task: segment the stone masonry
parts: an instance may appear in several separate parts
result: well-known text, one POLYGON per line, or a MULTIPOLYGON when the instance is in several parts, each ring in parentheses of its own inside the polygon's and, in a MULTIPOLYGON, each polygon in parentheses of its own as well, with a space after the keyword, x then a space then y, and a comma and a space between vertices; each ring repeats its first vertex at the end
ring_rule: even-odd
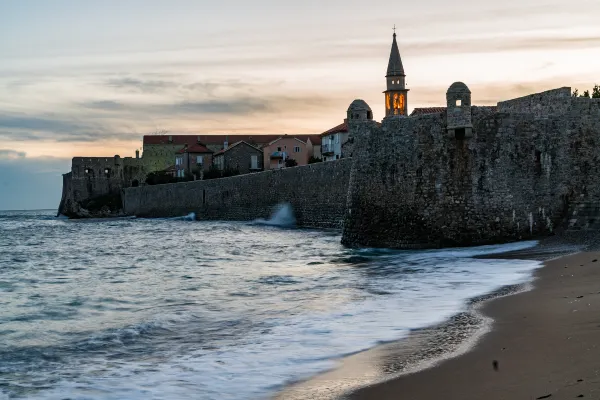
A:
POLYGON ((261 172, 219 179, 170 184, 127 188, 123 192, 123 209, 126 214, 141 217, 166 217, 181 216, 194 212, 199 220, 252 220, 260 218, 269 218, 275 206, 282 203, 291 203, 299 226, 321 228, 341 228, 346 208, 346 200, 351 163, 350 158, 336 161, 261 172))
POLYGON ((496 243, 536 237, 550 233, 564 220, 570 203, 584 199, 600 201, 600 99, 572 98, 568 87, 499 103, 497 113, 488 108, 468 106, 468 110, 460 110, 459 115, 468 111, 472 124, 472 137, 447 134, 457 126, 467 127, 468 121, 455 119, 453 91, 448 94, 449 107, 446 112, 405 118, 385 119, 381 126, 371 122, 352 121, 349 128, 355 139, 355 145, 342 243, 351 246, 368 246, 398 248, 419 248, 496 243))

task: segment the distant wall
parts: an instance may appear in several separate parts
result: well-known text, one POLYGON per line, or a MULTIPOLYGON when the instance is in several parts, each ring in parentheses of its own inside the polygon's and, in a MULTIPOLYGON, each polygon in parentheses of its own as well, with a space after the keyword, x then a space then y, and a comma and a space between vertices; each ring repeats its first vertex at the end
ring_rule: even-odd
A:
POLYGON ((563 220, 570 202, 582 200, 600 201, 600 102, 595 99, 574 99, 570 97, 570 88, 500 103, 498 113, 472 106, 473 138, 459 140, 447 134, 446 113, 386 120, 380 127, 373 123, 353 123, 350 128, 356 138, 350 182, 348 205, 343 234, 343 243, 352 246, 411 248, 472 245, 503 242, 536 237, 549 233, 563 220), (545 115, 528 111, 542 109, 545 115))
POLYGON ((86 214, 82 214, 81 203, 96 198, 107 195, 120 196, 122 188, 144 183, 146 171, 141 159, 128 157, 124 158, 115 155, 114 157, 74 157, 72 161, 71 172, 63 175, 63 191, 58 213, 74 217, 89 216, 86 214))
POLYGON ((571 97, 571 88, 567 87, 563 87, 514 99, 498 103, 498 112, 523 113, 529 113, 536 117, 543 117, 551 115, 562 115, 567 111, 571 97))
POLYGON ((297 218, 298 225, 308 227, 341 228, 345 212, 351 162, 350 158, 333 162, 311 164, 306 166, 281 169, 219 179, 132 188, 124 189, 122 198, 125 214, 143 217, 168 217, 185 215, 191 212, 196 213, 198 219, 225 220, 251 220, 259 218, 269 218, 275 205, 286 202, 291 203, 297 218))

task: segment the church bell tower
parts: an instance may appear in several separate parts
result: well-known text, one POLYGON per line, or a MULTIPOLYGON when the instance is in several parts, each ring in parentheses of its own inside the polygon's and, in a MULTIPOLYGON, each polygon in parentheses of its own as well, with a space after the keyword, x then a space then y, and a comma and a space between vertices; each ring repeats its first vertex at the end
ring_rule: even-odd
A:
POLYGON ((393 41, 387 70, 386 77, 387 89, 384 93, 385 97, 386 118, 394 116, 407 116, 407 92, 410 90, 405 88, 405 75, 396 39, 395 26, 394 28, 393 41))

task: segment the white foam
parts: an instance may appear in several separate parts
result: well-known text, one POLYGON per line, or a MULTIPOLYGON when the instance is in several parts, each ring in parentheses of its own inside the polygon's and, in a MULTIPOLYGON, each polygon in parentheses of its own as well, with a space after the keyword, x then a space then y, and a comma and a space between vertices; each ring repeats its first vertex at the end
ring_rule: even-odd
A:
POLYGON ((296 223, 296 220, 292 206, 288 203, 284 203, 276 206, 274 211, 272 215, 269 220, 262 219, 258 219, 252 222, 255 224, 282 227, 295 227, 296 223))

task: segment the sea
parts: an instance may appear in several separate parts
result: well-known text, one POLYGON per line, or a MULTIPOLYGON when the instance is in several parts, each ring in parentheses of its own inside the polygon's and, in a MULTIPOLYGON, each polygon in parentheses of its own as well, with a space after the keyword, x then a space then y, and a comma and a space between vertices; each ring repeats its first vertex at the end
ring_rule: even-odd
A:
POLYGON ((266 399, 290 384, 336 367, 341 358, 389 341, 402 340, 414 331, 446 321, 469 308, 471 300, 507 286, 528 283, 540 262, 473 258, 477 256, 533 247, 534 241, 495 246, 418 251, 400 251, 385 249, 349 249, 340 245, 340 231, 295 228, 292 208, 282 204, 269 220, 246 222, 197 221, 193 214, 171 219, 70 220, 55 216, 55 211, 0 211, 0 399, 266 399))

